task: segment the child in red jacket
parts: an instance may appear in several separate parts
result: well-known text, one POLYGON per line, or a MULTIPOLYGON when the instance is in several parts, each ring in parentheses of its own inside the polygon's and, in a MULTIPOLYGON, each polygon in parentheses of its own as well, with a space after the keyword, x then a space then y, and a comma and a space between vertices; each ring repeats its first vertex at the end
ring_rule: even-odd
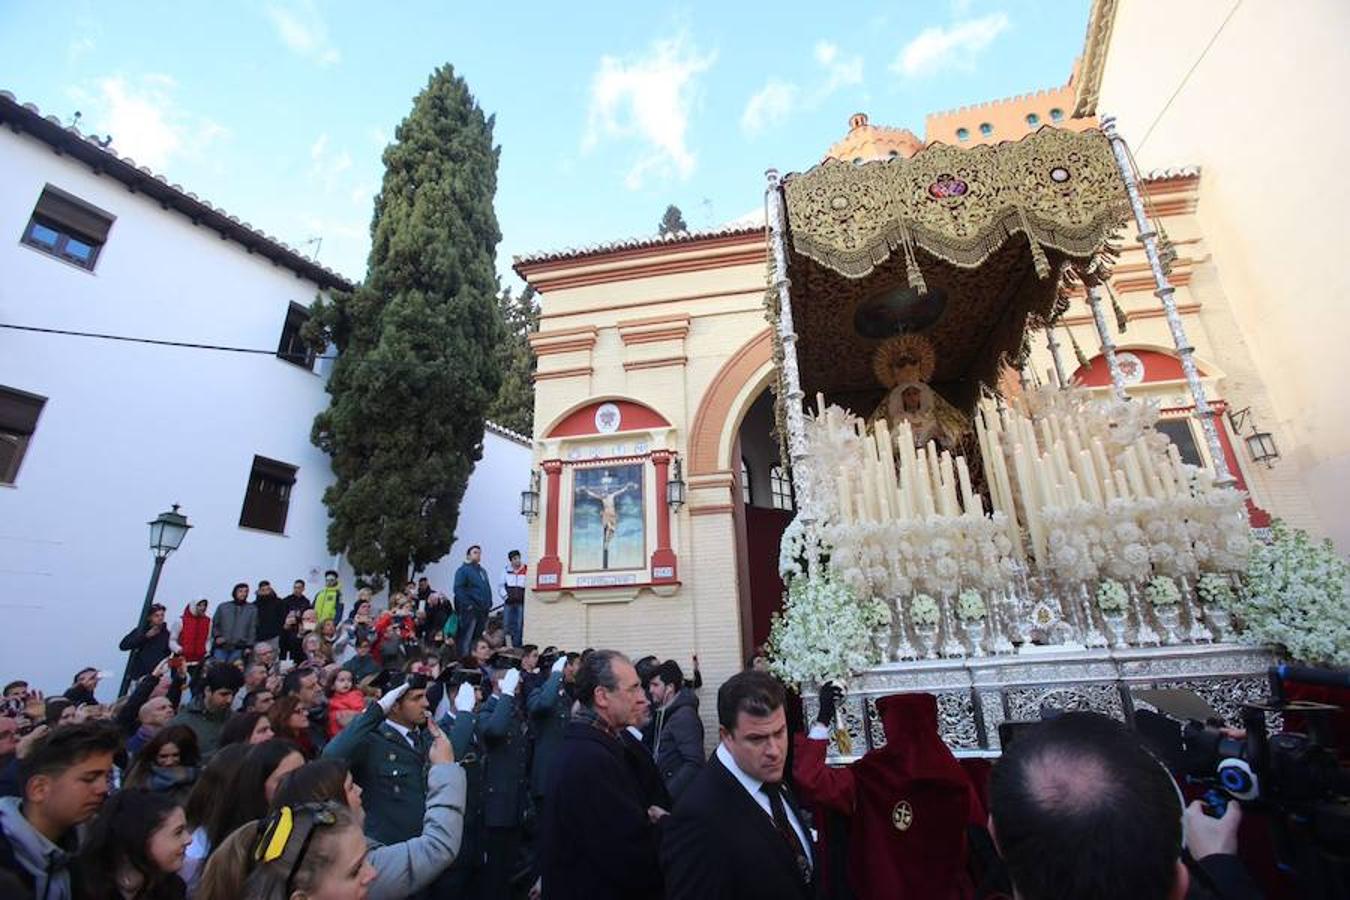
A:
POLYGON ((338 669, 330 677, 327 690, 328 700, 328 736, 331 740, 353 719, 363 711, 365 704, 365 694, 355 686, 353 674, 345 669, 338 669))

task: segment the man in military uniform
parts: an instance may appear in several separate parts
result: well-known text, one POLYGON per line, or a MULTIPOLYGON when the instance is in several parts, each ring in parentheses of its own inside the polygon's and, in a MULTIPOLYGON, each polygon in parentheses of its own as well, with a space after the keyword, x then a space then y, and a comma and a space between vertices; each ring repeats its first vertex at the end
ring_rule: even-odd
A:
POLYGON ((548 679, 528 696, 527 711, 534 741, 532 765, 530 775, 530 787, 536 810, 541 811, 551 762, 561 744, 574 702, 571 689, 579 663, 579 654, 563 653, 553 662, 548 679))
POLYGON ((479 736, 485 759, 484 771, 485 791, 484 815, 486 854, 483 897, 511 897, 510 884, 520 852, 524 816, 527 802, 527 770, 529 759, 529 743, 518 693, 521 677, 517 659, 505 652, 493 657, 494 675, 498 691, 484 702, 479 718, 479 736))
POLYGON ((409 674, 401 684, 389 690, 379 701, 373 702, 323 749, 323 756, 347 760, 354 781, 362 788, 366 836, 382 844, 400 843, 420 835, 426 802, 428 755, 433 740, 425 727, 427 715, 426 676, 409 674))
POLYGON ((481 882, 484 869, 484 772, 482 748, 478 735, 478 716, 479 692, 470 681, 478 672, 460 670, 451 675, 451 685, 458 683, 452 704, 438 724, 450 739, 456 759, 466 771, 467 789, 463 835, 459 852, 452 864, 434 884, 431 897, 475 898, 482 895, 481 882))

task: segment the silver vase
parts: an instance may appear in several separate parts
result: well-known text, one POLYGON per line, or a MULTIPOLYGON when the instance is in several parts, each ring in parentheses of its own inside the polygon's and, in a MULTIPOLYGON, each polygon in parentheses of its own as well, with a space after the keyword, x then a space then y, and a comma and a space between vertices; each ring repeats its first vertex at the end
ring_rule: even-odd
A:
POLYGON ((1102 615, 1106 626, 1110 634, 1110 646, 1114 649, 1121 649, 1129 646, 1126 634, 1127 622, 1127 617, 1124 612, 1108 613, 1103 610, 1102 615))
POLYGON ((986 631, 986 619, 982 618, 963 622, 964 629, 970 648, 970 655, 974 657, 981 657, 987 655, 984 646, 986 631))
POLYGON ((1153 611, 1162 630, 1162 641, 1166 644, 1177 644, 1182 642, 1181 611, 1179 604, 1170 604, 1163 606, 1154 606, 1153 611))
POLYGON ((1231 641, 1234 637, 1234 632, 1231 615, 1227 611, 1217 606, 1206 606, 1201 609, 1204 619, 1215 640, 1222 641, 1231 641))

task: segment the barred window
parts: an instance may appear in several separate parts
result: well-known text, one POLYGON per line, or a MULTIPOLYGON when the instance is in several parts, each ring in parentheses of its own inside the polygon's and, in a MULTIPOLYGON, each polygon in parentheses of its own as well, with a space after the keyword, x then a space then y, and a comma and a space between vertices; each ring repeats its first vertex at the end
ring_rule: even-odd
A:
POLYGON ((780 465, 776 465, 770 468, 770 484, 773 507, 778 509, 787 510, 795 509, 792 484, 788 476, 780 465))

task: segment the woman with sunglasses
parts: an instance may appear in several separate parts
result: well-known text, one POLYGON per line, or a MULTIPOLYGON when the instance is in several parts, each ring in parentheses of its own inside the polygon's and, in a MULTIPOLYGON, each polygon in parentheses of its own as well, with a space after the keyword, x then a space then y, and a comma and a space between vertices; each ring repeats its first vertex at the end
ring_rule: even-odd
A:
POLYGON ((184 851, 191 839, 182 807, 166 794, 139 789, 129 789, 112 794, 91 824, 75 865, 82 874, 77 881, 82 887, 79 900, 182 900, 187 888, 178 874, 184 863, 184 851))
POLYGON ((171 725, 163 728, 142 747, 127 772, 124 784, 126 788, 144 788, 152 791, 166 793, 179 804, 184 803, 198 777, 199 753, 195 732, 183 725, 171 725))
MULTIPOLYGON (((432 722, 427 722, 434 739, 429 753, 428 792, 421 834, 407 841, 385 845, 368 840, 369 860, 377 874, 369 889, 369 900, 396 900, 414 895, 430 885, 457 857, 462 842, 467 784, 464 768, 454 763, 449 738, 432 722)), ((362 790, 353 780, 345 760, 324 758, 307 764, 286 777, 273 799, 273 812, 283 806, 314 803, 336 803, 346 808, 359 825, 364 825, 364 811, 361 800, 362 790)))

